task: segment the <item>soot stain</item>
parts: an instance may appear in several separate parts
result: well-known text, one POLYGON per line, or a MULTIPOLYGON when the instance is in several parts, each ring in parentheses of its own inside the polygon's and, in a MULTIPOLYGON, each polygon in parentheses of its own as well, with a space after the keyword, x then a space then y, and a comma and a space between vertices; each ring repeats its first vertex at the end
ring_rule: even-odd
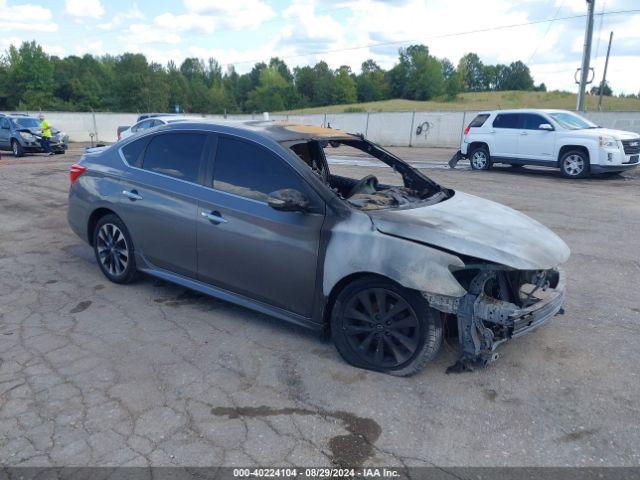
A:
POLYGON ((88 309, 89 307, 92 303, 92 301, 86 300, 78 303, 69 313, 73 314, 82 312, 88 309))
POLYGON ((598 429, 587 429, 585 430, 577 430, 563 435, 556 440, 559 443, 568 443, 578 441, 586 437, 593 435, 598 432, 598 429))
POLYGON ((328 445, 331 452, 331 459, 333 463, 341 467, 359 467, 374 454, 374 445, 382 431, 380 425, 374 420, 370 418, 360 417, 352 413, 341 411, 335 411, 315 410, 293 407, 279 409, 265 406, 257 407, 212 407, 211 414, 218 416, 225 416, 231 419, 243 418, 251 418, 288 415, 317 416, 326 419, 334 419, 342 423, 348 434, 334 436, 329 440, 328 445))
POLYGON ((486 399, 492 402, 495 402, 498 395, 496 391, 492 389, 487 389, 483 391, 483 392, 486 399))

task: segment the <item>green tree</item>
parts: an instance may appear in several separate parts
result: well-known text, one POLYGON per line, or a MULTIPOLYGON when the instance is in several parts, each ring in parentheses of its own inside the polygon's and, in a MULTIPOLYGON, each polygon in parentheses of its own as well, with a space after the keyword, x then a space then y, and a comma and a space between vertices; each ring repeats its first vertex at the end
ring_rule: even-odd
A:
POLYGON ((262 72, 259 86, 250 92, 246 104, 247 109, 254 111, 281 111, 286 109, 295 102, 296 96, 295 88, 285 80, 279 72, 277 68, 271 67, 267 67, 262 72))
POLYGON ((478 55, 474 53, 468 53, 460 59, 457 70, 461 78, 463 89, 466 91, 481 91, 486 89, 486 82, 484 78, 484 66, 478 55))
POLYGON ((389 88, 387 83, 387 79, 385 73, 375 61, 369 59, 361 64, 361 72, 356 78, 358 102, 364 102, 377 101, 387 98, 389 88))
POLYGON ((9 64, 7 92, 8 102, 11 108, 38 109, 46 109, 55 103, 53 94, 55 89, 53 70, 53 65, 49 57, 36 42, 23 42, 20 47, 16 48, 12 45, 9 49, 9 64))
POLYGON ((355 103, 357 100, 357 87, 355 77, 349 66, 344 65, 335 71, 333 93, 332 97, 333 103, 342 104, 355 103))

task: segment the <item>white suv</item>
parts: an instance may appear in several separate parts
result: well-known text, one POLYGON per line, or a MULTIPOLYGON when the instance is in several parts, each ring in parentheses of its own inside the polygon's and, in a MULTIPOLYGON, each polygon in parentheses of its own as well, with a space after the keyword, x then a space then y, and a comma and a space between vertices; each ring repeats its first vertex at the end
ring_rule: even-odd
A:
POLYGON ((465 130, 461 148, 450 164, 453 167, 459 158, 469 158, 472 169, 479 170, 486 170, 496 163, 510 164, 515 166, 526 165, 535 165, 559 168, 564 176, 571 178, 581 178, 593 173, 616 173, 636 167, 639 163, 640 147, 640 135, 630 132, 601 128, 583 117, 565 110, 535 110, 501 110, 479 113, 465 130))

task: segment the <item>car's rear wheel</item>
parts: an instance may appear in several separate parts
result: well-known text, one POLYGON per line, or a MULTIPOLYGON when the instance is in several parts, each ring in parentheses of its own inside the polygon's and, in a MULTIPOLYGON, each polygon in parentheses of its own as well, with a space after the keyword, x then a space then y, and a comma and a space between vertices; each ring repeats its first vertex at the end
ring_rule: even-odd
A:
POLYGON ((481 146, 473 150, 469 158, 472 170, 487 170, 491 168, 491 162, 490 155, 488 150, 486 146, 481 146))
POLYGON ((417 292, 402 287, 388 280, 375 277, 365 277, 350 284, 341 291, 337 298, 332 311, 331 322, 332 337, 338 351, 347 362, 357 367, 383 372, 399 376, 408 376, 418 372, 437 354, 442 344, 443 330, 439 314, 429 306, 425 299, 417 292))
POLYGON ((12 150, 14 157, 23 157, 24 155, 24 149, 16 139, 12 139, 11 144, 12 150))
POLYGON ((560 168, 563 176, 570 178, 586 178, 589 174, 589 160, 587 155, 584 151, 578 150, 570 150, 563 154, 560 160, 560 168))
POLYGON ((132 282, 137 277, 137 271, 135 263, 133 244, 129 233, 125 225, 117 215, 113 214, 109 214, 102 217, 97 223, 94 232, 93 242, 96 259, 104 275, 112 282, 123 284, 132 282))

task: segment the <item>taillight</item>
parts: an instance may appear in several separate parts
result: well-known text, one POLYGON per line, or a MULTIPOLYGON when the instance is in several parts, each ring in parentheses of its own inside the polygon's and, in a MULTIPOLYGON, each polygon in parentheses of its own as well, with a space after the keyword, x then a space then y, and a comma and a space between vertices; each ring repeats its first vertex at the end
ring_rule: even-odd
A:
POLYGON ((464 133, 465 136, 469 134, 470 128, 469 126, 465 128, 464 133))
POLYGON ((121 132, 119 128, 117 130, 117 139, 120 140, 121 136, 121 132))
POLYGON ((70 166, 69 176, 71 185, 73 185, 82 174, 86 171, 86 167, 83 166, 78 164, 74 164, 70 166))

